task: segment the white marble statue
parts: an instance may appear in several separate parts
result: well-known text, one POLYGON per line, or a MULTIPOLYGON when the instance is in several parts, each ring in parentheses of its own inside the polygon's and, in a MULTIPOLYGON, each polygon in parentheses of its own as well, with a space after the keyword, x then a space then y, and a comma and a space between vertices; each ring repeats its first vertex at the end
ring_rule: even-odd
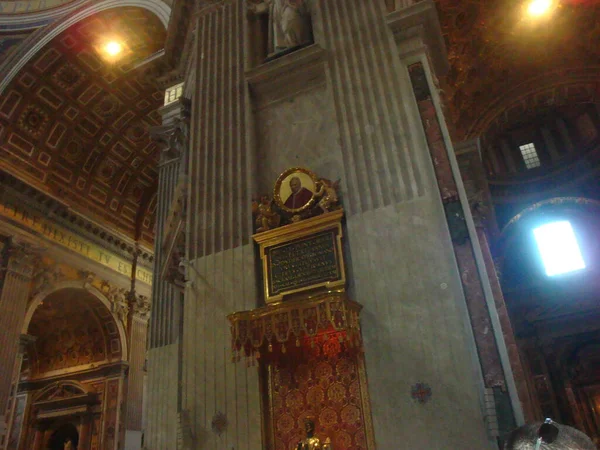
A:
POLYGON ((312 30, 310 13, 308 5, 308 0, 264 0, 259 3, 249 3, 249 7, 252 12, 256 14, 269 14, 269 56, 271 56, 312 42, 312 30))

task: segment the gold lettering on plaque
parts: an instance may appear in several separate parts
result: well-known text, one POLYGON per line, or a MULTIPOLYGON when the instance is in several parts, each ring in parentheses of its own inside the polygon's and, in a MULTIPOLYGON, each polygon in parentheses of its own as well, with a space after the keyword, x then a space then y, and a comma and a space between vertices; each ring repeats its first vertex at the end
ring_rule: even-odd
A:
POLYGON ((307 286, 329 281, 339 280, 341 276, 336 249, 336 234, 333 229, 304 239, 295 241, 268 249, 269 265, 270 295, 275 295, 281 292, 297 289, 307 286))

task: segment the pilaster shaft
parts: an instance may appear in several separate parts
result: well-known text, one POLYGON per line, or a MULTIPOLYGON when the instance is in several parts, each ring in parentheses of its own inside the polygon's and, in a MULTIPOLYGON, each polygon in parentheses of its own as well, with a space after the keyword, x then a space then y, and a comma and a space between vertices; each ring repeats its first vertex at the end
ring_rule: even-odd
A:
POLYGON ((37 256, 31 247, 11 242, 4 251, 6 262, 3 269, 3 281, 0 296, 0 338, 0 389, 0 412, 4 412, 9 398, 15 364, 19 348, 19 339, 27 305, 30 288, 30 284, 33 274, 37 256))
POLYGON ((133 313, 130 332, 129 363, 127 401, 126 430, 142 431, 142 423, 143 389, 144 379, 144 368, 146 352, 146 342, 147 330, 150 307, 150 301, 146 296, 137 295, 132 304, 133 313))

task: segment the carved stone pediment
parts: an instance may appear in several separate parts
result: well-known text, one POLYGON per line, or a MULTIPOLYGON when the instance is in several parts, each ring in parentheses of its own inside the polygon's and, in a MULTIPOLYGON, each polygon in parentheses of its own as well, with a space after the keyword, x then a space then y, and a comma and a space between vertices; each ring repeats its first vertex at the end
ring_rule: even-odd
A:
POLYGON ((38 417, 45 416, 44 412, 62 410, 66 408, 79 407, 87 407, 96 403, 98 395, 93 390, 88 389, 76 382, 72 381, 60 381, 50 385, 43 390, 33 404, 34 408, 38 411, 38 417))

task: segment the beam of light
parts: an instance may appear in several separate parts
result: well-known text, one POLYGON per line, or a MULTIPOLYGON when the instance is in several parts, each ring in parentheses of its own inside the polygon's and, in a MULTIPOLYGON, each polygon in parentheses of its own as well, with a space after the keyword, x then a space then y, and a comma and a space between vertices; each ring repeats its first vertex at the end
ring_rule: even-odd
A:
POLYGON ((533 232, 548 276, 553 276, 583 269, 586 267, 578 244, 570 222, 566 221, 561 221, 546 224, 534 229, 533 232))
POLYGON ((541 16, 549 12, 553 4, 553 0, 532 0, 529 4, 527 9, 529 14, 536 17, 541 16))

